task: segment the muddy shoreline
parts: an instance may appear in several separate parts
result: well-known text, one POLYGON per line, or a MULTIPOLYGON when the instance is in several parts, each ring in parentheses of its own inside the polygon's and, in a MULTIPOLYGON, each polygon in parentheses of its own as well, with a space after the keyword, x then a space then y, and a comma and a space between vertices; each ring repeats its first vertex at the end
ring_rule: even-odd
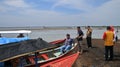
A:
POLYGON ((81 54, 80 54, 78 58, 74 64, 73 67, 120 67, 120 48, 119 50, 120 46, 120 39, 114 46, 114 57, 113 61, 105 61, 104 58, 104 41, 101 39, 92 39, 93 48, 89 48, 88 50, 86 43, 86 40, 85 39, 83 40, 84 44, 83 47, 84 45, 84 52, 81 54))

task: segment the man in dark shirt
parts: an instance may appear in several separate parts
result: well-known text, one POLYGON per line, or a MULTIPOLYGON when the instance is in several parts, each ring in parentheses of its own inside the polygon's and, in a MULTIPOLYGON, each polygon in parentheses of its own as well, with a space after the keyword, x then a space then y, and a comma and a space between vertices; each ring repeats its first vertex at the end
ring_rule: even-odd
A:
POLYGON ((76 36, 79 46, 79 51, 82 53, 83 52, 82 45, 83 38, 84 34, 80 27, 77 27, 77 35, 78 33, 77 38, 76 36))

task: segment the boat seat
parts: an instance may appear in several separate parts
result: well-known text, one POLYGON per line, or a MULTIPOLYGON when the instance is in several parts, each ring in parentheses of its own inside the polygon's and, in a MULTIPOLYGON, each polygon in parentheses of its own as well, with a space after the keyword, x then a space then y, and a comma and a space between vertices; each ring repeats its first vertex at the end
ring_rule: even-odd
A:
POLYGON ((57 58, 61 53, 60 50, 59 52, 54 53, 54 54, 57 58))
POLYGON ((41 54, 42 57, 46 60, 50 59, 49 58, 47 54, 41 54))
MULTIPOLYGON (((42 58, 40 57, 44 58, 46 60, 50 59, 49 58, 47 54, 42 54, 37 56, 38 58, 42 58)), ((33 56, 28 58, 31 63, 34 64, 35 64, 35 59, 34 61, 35 57, 33 56)))
POLYGON ((28 58, 31 63, 31 64, 35 64, 35 62, 33 58, 34 57, 30 57, 28 58))

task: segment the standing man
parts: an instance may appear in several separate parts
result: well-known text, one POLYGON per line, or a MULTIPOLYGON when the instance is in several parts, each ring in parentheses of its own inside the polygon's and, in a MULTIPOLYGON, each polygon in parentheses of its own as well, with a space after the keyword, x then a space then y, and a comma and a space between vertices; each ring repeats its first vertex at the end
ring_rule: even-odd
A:
POLYGON ((86 37, 88 48, 92 48, 92 41, 91 43, 92 37, 92 30, 90 26, 87 27, 86 37))
POLYGON ((79 46, 79 51, 82 53, 83 52, 82 45, 83 38, 84 34, 80 27, 78 25, 77 30, 77 38, 76 36, 79 46))
POLYGON ((109 26, 108 25, 107 30, 108 31, 104 32, 103 37, 105 48, 105 61, 112 60, 113 60, 113 51, 114 41, 113 43, 114 38, 114 34, 111 30, 111 27, 109 26), (109 58, 109 56, 110 56, 110 57, 109 58))

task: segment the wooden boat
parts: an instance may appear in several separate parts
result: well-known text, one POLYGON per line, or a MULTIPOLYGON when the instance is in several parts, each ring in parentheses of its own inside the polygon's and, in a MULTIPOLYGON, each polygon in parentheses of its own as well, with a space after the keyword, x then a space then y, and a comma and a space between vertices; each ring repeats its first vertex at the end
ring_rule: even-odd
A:
MULTIPOLYGON (((70 54, 73 54, 74 53, 74 51, 77 52, 75 50, 77 48, 77 43, 72 44, 73 47, 71 49, 63 54, 61 54, 61 52, 60 52, 60 47, 58 47, 51 50, 43 51, 42 52, 39 52, 39 55, 37 56, 37 61, 35 60, 35 56, 30 56, 28 59, 29 59, 30 62, 30 64, 26 65, 26 67, 35 67, 36 66, 36 67, 41 67, 41 65, 43 65, 43 67, 47 67, 46 64, 49 64, 50 63, 53 62, 53 63, 60 60, 65 59, 67 58, 73 56, 73 55, 70 54), (68 55, 71 55, 71 56, 68 55), (67 56, 68 56, 68 57, 67 56), (45 66, 44 66, 45 65, 45 66)), ((53 44, 59 44, 59 45, 62 45, 65 40, 57 40, 57 41, 49 42, 53 44)), ((65 61, 75 60, 75 58, 74 59, 71 58, 71 59, 65 61)), ((70 65, 73 64, 73 62, 70 63, 70 65)), ((74 55, 77 55, 78 56, 78 53, 74 55)), ((60 63, 63 63, 63 62, 60 62, 60 63)), ((58 66, 58 67, 61 67, 61 66, 58 66)), ((75 56, 76 57, 76 56, 75 56)), ((64 67, 64 66, 63 66, 64 67)))
POLYGON ((51 44, 60 44, 64 42, 66 40, 64 39, 60 39, 62 40, 56 40, 49 43, 51 44))
MULTIPOLYGON (((14 65, 14 61, 16 64, 16 59, 19 60, 22 58, 25 58, 25 59, 22 60, 26 60, 26 57, 28 58, 28 57, 32 55, 32 56, 35 55, 36 55, 36 53, 51 49, 56 47, 56 45, 49 44, 49 43, 45 41, 40 38, 36 39, 31 39, 24 41, 18 42, 10 43, 3 45, 0 46, 0 62, 4 62, 8 61, 12 62, 12 65, 14 65)), ((19 63, 19 62, 23 61, 21 60, 22 61, 18 61, 18 65, 19 63)), ((13 66, 16 67, 18 66, 13 66)))
POLYGON ((30 39, 28 37, 28 33, 29 34, 32 32, 29 30, 18 30, 14 31, 0 31, 0 45, 6 44, 9 43, 19 42, 22 41, 30 39), (27 36, 21 38, 11 37, 13 38, 3 37, 2 34, 21 34, 19 33, 26 34, 27 34, 27 36))
POLYGON ((69 56, 62 57, 60 58, 45 64, 41 64, 40 67, 72 67, 72 66, 79 55, 79 52, 77 52, 77 53, 69 55, 69 56))
POLYGON ((7 47, 8 45, 10 46, 9 44, 11 44, 11 46, 13 46, 13 44, 12 43, 21 42, 22 41, 28 40, 29 38, 28 38, 28 34, 32 32, 30 30, 0 31, 0 49, 1 51, 0 51, 1 56, 0 56, 0 67, 4 67, 4 62, 2 62, 11 58, 9 58, 10 56, 9 57, 6 57, 7 55, 9 55, 9 52, 8 52, 8 54, 6 53, 7 55, 6 56, 2 56, 3 55, 5 54, 5 52, 7 52, 7 49, 9 51, 9 48, 3 49, 3 47, 7 47), (22 38, 11 37, 13 38, 3 37, 2 34, 19 34, 22 33, 22 34, 27 34, 27 36, 26 37, 22 37, 22 38), (5 57, 7 58, 5 59, 5 57), (4 60, 3 57, 4 57, 4 60))
MULTIPOLYGON (((39 63, 41 66, 41 64, 45 64, 49 62, 53 61, 62 57, 68 56, 68 55, 72 54, 72 50, 73 52, 76 47, 77 49, 77 43, 75 43, 71 46, 74 46, 68 51, 61 55, 60 53, 60 49, 59 48, 61 47, 55 46, 57 45, 56 44, 60 46, 61 44, 62 46, 65 40, 59 40, 51 42, 49 43, 51 44, 49 44, 43 40, 42 41, 39 37, 39 39, 30 39, 26 41, 19 42, 15 43, 17 42, 14 43, 10 43, 6 45, 1 45, 0 48, 0 54, 1 54, 0 58, 0 62, 11 61, 12 59, 12 62, 16 62, 16 59, 20 59, 20 62, 19 60, 21 66, 19 67, 24 67, 24 66, 29 67, 33 66, 32 67, 36 66, 37 67, 37 64, 39 67, 39 63), (24 58, 24 60, 28 59, 27 60, 27 62, 25 61, 26 64, 24 64, 24 62, 21 62, 22 61, 21 58, 24 58), (11 50, 11 46, 13 50, 14 49, 16 51, 11 50), (4 49, 8 48, 7 49, 7 50, 4 49), (17 51, 17 53, 14 52, 17 51), (4 52, 3 54, 1 53, 4 52), (53 45, 54 43, 55 45, 53 45), (31 48, 32 46, 32 50, 31 48)), ((13 67, 17 67, 16 64, 13 63, 13 67)))

